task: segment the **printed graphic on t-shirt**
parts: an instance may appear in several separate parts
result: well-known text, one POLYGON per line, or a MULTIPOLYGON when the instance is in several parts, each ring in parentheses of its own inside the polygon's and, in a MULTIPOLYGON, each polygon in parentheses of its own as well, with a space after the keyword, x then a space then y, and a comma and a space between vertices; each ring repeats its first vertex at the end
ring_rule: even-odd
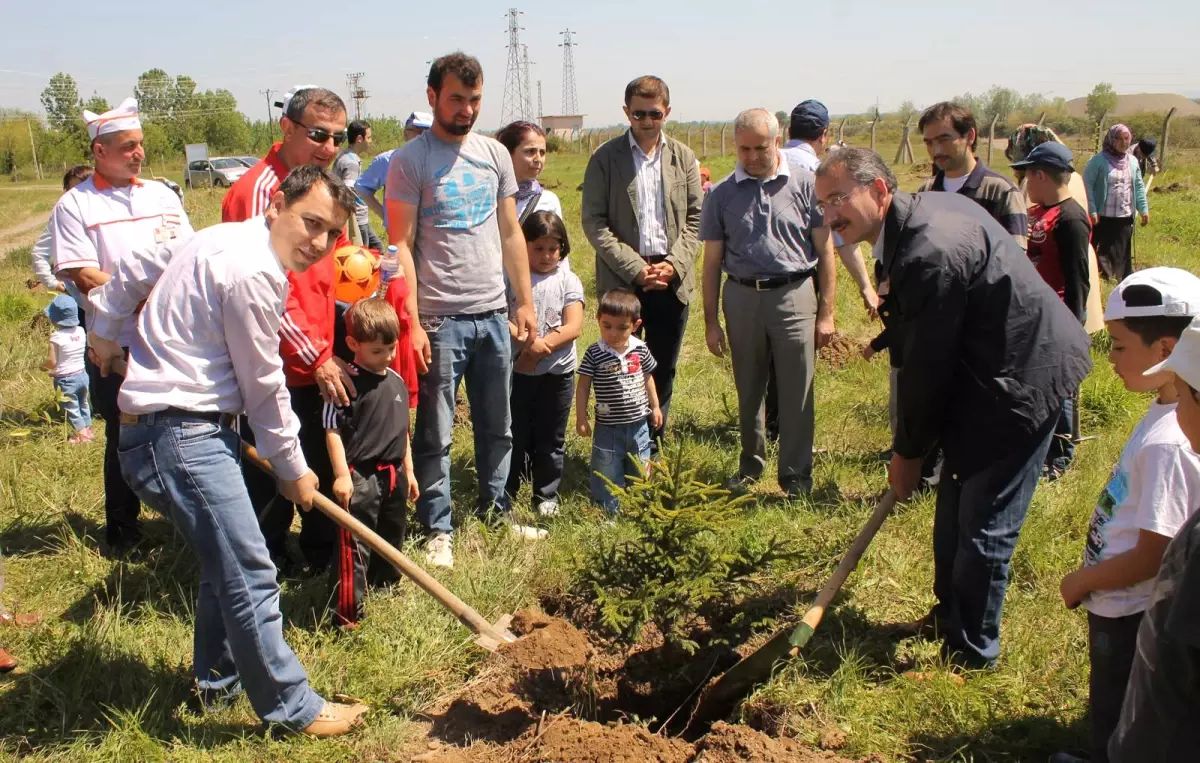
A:
POLYGON ((1129 477, 1118 464, 1100 497, 1091 520, 1085 552, 1085 564, 1089 566, 1097 563, 1101 558, 1107 544, 1105 529, 1114 516, 1115 508, 1125 502, 1129 495, 1129 477))
POLYGON ((495 170, 488 163, 460 154, 459 160, 438 170, 434 175, 433 206, 421 212, 431 214, 435 228, 467 230, 479 226, 489 219, 495 211, 497 203, 498 184, 495 170))

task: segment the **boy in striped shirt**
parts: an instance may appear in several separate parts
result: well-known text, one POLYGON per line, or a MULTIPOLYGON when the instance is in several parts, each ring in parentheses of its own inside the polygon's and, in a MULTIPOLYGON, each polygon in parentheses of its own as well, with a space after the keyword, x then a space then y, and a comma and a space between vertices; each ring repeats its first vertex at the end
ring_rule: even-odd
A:
POLYGON ((644 342, 632 335, 640 326, 641 305, 636 295, 629 289, 619 288, 606 292, 600 299, 597 315, 601 339, 589 347, 579 366, 576 399, 577 432, 581 437, 593 437, 590 488, 593 499, 612 515, 619 510, 619 502, 609 489, 605 478, 618 487, 625 487, 625 476, 636 474, 634 457, 644 464, 649 460, 651 452, 651 428, 661 427, 662 415, 652 373, 658 365, 644 342), (587 411, 589 396, 594 384, 596 393, 596 424, 594 430, 590 424, 587 411))

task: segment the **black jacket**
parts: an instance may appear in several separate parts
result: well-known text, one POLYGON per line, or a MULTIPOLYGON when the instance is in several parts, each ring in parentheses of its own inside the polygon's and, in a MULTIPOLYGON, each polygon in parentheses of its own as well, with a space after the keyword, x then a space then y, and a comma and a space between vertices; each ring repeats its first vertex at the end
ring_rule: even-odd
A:
POLYGON ((1090 369, 1089 339, 1077 320, 1041 277, 1009 233, 974 202, 955 193, 895 193, 883 230, 883 267, 891 286, 879 313, 889 334, 893 363, 898 369, 898 424, 893 447, 902 457, 921 458, 940 442, 950 471, 963 478, 1030 445, 1034 433, 1072 396, 1090 369))

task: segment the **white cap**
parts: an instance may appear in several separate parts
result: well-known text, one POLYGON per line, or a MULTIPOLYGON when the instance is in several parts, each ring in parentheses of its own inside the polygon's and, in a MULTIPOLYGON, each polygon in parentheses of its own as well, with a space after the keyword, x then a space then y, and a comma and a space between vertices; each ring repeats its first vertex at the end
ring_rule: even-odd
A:
POLYGON ((1181 378, 1194 389, 1200 390, 1200 316, 1185 329, 1168 359, 1152 367, 1144 372, 1144 376, 1151 376, 1164 371, 1169 371, 1181 378))
POLYGON ((99 115, 87 110, 83 110, 83 118, 87 127, 90 140, 95 140, 98 136, 128 130, 142 129, 138 111, 138 105, 136 99, 129 97, 120 103, 116 108, 99 115))
POLYGON ((405 128, 417 128, 428 129, 432 127, 434 119, 432 114, 425 112, 414 111, 408 117, 405 123, 405 128))
POLYGON ((1121 320, 1128 318, 1161 316, 1184 317, 1200 315, 1200 278, 1185 270, 1169 267, 1155 267, 1135 272, 1120 283, 1109 297, 1104 316, 1104 321, 1121 320), (1122 294, 1131 286, 1149 286, 1161 294, 1161 304, 1138 306, 1128 306, 1122 294))
POLYGON ((275 104, 282 109, 283 115, 286 115, 291 99, 299 92, 303 90, 314 89, 320 88, 322 86, 310 84, 296 85, 286 92, 282 101, 275 104))

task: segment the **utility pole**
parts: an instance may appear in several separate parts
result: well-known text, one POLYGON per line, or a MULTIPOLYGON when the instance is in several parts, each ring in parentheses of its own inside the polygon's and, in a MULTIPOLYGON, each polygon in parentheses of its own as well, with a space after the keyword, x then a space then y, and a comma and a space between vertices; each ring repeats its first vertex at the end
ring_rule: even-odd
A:
POLYGON ((537 84, 538 98, 538 108, 537 112, 538 122, 540 123, 541 118, 544 114, 542 92, 542 81, 538 80, 537 84))
POLYGON ((533 122, 535 117, 532 96, 532 81, 530 75, 530 65, 529 50, 527 45, 522 45, 523 55, 523 69, 522 88, 525 106, 525 119, 533 122))
POLYGON ((573 55, 574 42, 573 37, 575 33, 568 29, 561 33, 564 41, 558 46, 563 48, 563 68, 562 115, 574 115, 578 113, 578 108, 573 55))
POLYGON ((274 91, 270 89, 259 90, 259 93, 265 96, 268 110, 268 118, 267 123, 269 132, 273 133, 274 131, 272 124, 274 120, 271 103, 271 95, 274 91))
MULTIPOLYGON (((529 121, 531 105, 527 75, 527 63, 523 63, 522 58, 523 47, 520 41, 519 17, 522 13, 516 8, 510 8, 505 16, 508 20, 508 48, 507 66, 501 116, 502 123, 507 124, 516 121, 529 121)), ((529 58, 526 52, 525 61, 529 58)))
POLYGON ((32 130, 32 120, 27 120, 27 126, 29 133, 33 161, 35 165, 35 172, 38 180, 42 180, 42 174, 36 150, 36 147, 32 130))
POLYGON ((366 100, 370 97, 368 92, 361 86, 360 82, 365 73, 361 72, 347 74, 347 84, 350 98, 354 101, 355 119, 361 119, 362 113, 362 102, 366 100))

